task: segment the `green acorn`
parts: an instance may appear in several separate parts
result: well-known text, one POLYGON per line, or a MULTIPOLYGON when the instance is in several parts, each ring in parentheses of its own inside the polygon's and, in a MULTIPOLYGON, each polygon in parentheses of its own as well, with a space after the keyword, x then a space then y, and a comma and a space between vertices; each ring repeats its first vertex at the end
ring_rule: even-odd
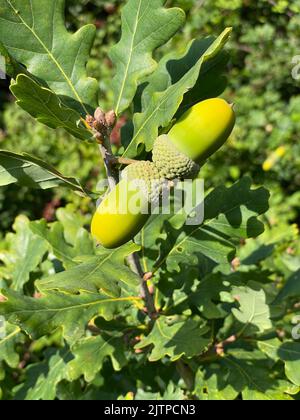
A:
POLYGON ((168 135, 162 135, 156 139, 152 153, 152 158, 155 165, 159 171, 160 175, 164 178, 170 180, 178 178, 181 179, 194 178, 198 173, 200 169, 199 165, 187 156, 179 151, 169 138, 168 135))
POLYGON ((226 142, 233 130, 236 118, 232 105, 228 104, 225 100, 218 98, 213 98, 201 102, 190 108, 175 124, 168 133, 169 140, 173 143, 177 150, 184 154, 194 161, 202 166, 208 158, 212 155, 226 142))
POLYGON ((120 183, 106 196, 97 209, 94 215, 91 228, 93 236, 97 239, 100 244, 107 248, 116 248, 126 243, 134 238, 143 227, 151 215, 151 211, 158 203, 163 184, 159 171, 152 162, 142 161, 130 165, 123 171, 120 183))

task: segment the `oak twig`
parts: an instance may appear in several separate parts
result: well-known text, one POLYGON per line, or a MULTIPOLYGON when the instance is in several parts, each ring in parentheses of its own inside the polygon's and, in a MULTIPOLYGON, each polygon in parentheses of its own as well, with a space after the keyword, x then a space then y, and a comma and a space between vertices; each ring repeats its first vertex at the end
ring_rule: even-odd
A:
POLYGON ((108 179, 109 189, 112 190, 114 189, 118 182, 118 176, 116 171, 114 167, 113 166, 113 162, 115 158, 113 156, 110 143, 110 139, 108 138, 109 139, 104 139, 103 143, 99 143, 99 148, 101 155, 102 156, 105 168, 108 179))
MULTIPOLYGON (((103 160, 108 179, 109 186, 109 190, 113 190, 119 181, 118 174, 115 165, 129 165, 136 162, 135 160, 118 157, 114 156, 112 151, 110 138, 113 126, 115 125, 116 117, 114 111, 110 111, 106 114, 98 107, 93 117, 89 115, 84 122, 85 126, 90 130, 99 145, 99 150, 103 160)), ((127 258, 128 263, 133 272, 134 272, 140 277, 141 291, 141 297, 144 299, 147 313, 151 319, 155 319, 157 315, 153 297, 149 290, 147 283, 149 277, 145 276, 141 266, 139 257, 136 252, 127 258)))
POLYGON ((147 283, 147 277, 144 273, 141 266, 140 259, 137 253, 134 253, 128 257, 128 263, 132 270, 133 271, 140 277, 141 291, 141 297, 144 299, 147 311, 148 314, 151 319, 155 319, 157 316, 157 311, 155 307, 153 296, 150 292, 147 283))
POLYGON ((115 164, 124 165, 130 165, 138 162, 137 160, 126 158, 121 157, 117 157, 113 156, 112 159, 112 164, 117 165, 115 164))

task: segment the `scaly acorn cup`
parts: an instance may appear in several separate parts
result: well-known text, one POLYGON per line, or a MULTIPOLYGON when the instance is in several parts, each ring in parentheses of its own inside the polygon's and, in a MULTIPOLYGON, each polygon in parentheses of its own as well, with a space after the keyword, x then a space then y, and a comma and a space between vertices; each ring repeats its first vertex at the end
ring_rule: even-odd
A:
POLYGON ((190 108, 174 125, 167 135, 170 140, 178 151, 182 153, 196 163, 201 165, 224 144, 231 134, 235 124, 235 114, 232 106, 228 104, 225 100, 218 98, 213 98, 201 102, 190 108))
POLYGON ((178 179, 183 179, 192 178, 196 177, 201 167, 186 155, 178 150, 176 146, 172 142, 167 135, 162 135, 156 139, 152 152, 152 158, 155 165, 163 177, 169 180, 178 179))
POLYGON ((148 220, 151 214, 151 210, 158 204, 159 198, 163 183, 158 170, 152 162, 144 161, 129 165, 123 172, 121 181, 104 199, 99 206, 93 218, 91 228, 92 234, 103 247, 110 249, 119 247, 133 239, 140 231, 148 220))

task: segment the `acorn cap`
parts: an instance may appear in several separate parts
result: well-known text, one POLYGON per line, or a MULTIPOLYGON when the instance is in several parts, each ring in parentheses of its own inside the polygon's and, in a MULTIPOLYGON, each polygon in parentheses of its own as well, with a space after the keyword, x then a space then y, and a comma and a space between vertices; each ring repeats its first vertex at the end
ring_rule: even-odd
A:
POLYGON ((124 169, 122 173, 121 178, 127 180, 127 182, 133 182, 133 187, 140 189, 145 196, 146 200, 151 203, 155 204, 159 202, 159 198, 163 187, 164 181, 157 167, 152 162, 148 161, 139 161, 141 162, 134 163, 128 166, 124 169))
POLYGON ((171 180, 178 178, 180 179, 195 178, 197 175, 200 169, 199 165, 197 164, 187 156, 179 151, 169 138, 168 135, 162 135, 156 139, 152 153, 153 161, 155 165, 159 171, 161 177, 171 180))

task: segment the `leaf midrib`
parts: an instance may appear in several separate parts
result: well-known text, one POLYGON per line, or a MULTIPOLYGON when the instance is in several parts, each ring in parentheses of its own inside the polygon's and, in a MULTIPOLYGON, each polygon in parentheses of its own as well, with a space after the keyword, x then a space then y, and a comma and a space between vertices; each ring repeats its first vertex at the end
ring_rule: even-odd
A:
MULTIPOLYGON (((71 90, 80 104, 85 113, 88 114, 88 112, 83 102, 74 86, 72 82, 67 75, 62 67, 52 53, 45 44, 35 31, 28 25, 19 12, 15 8, 11 2, 10 0, 6 0, 7 3, 19 19, 24 26, 28 29, 40 44, 50 58, 57 67, 65 79, 71 90)), ((32 5, 31 0, 28 1, 30 1, 31 8, 32 10, 32 5)))
MULTIPOLYGON (((159 111, 161 107, 169 98, 169 94, 166 94, 165 97, 162 102, 160 102, 149 116, 143 123, 136 133, 134 135, 130 143, 123 154, 123 158, 124 157, 134 144, 140 133, 145 127, 155 114, 159 111)), ((198 61, 189 71, 178 83, 183 79, 192 71, 194 71, 198 66, 201 70, 203 63, 207 61, 216 50, 217 52, 226 37, 226 35, 224 32, 224 37, 220 39, 218 44, 215 49, 215 50, 212 51, 210 46, 198 61)), ((173 88, 176 84, 168 87, 165 92, 167 92, 172 91, 172 86, 173 88)), ((157 95, 160 95, 164 93, 164 92, 156 92, 157 95)), ((156 94, 154 93, 153 97, 156 94)))
POLYGON ((0 342, 0 346, 4 345, 2 344, 10 340, 21 332, 21 329, 18 327, 16 327, 16 328, 13 332, 8 335, 3 339, 0 342))
MULTIPOLYGON (((125 86, 128 76, 130 66, 134 49, 134 44, 138 26, 139 21, 139 17, 141 8, 142 0, 139 0, 139 5, 137 11, 135 23, 133 32, 132 33, 132 38, 130 48, 130 52, 129 57, 126 68, 125 73, 120 91, 116 107, 116 113, 118 116, 120 105, 125 87, 125 86)), ((124 20, 129 28, 130 30, 128 23, 124 20)))
MULTIPOLYGON (((35 167, 40 169, 50 174, 50 178, 35 181, 38 183, 42 183, 50 181, 54 181, 56 179, 66 183, 74 188, 78 191, 84 193, 83 189, 79 183, 77 184, 71 181, 70 178, 64 176, 58 172, 57 173, 53 171, 37 164, 37 163, 26 160, 26 156, 18 155, 8 152, 8 156, 19 161, 20 162, 19 166, 15 166, 7 168, 0 169, 0 176, 2 172, 3 173, 8 172, 15 169, 19 170, 23 170, 27 168, 35 167)), ((0 158, 4 151, 4 157, 7 151, 0 150, 0 158)), ((17 179, 11 174, 9 174, 15 179, 17 179)), ((1 168, 1 163, 0 166, 1 168)))
POLYGON ((55 312, 59 313, 71 310, 77 310, 85 307, 89 307, 108 303, 111 303, 131 301, 133 301, 131 302, 143 300, 141 298, 133 296, 129 297, 120 298, 108 299, 103 299, 92 302, 70 306, 69 306, 62 308, 41 309, 35 310, 36 309, 26 310, 21 310, 13 311, 9 313, 10 316, 15 315, 21 314, 44 313, 51 313, 55 312))
POLYGON ((251 377, 239 364, 234 362, 230 357, 226 356, 225 357, 225 361, 234 366, 241 374, 247 380, 248 384, 250 384, 254 385, 259 392, 266 395, 269 401, 274 399, 270 397, 265 393, 265 391, 260 388, 260 387, 251 377))

